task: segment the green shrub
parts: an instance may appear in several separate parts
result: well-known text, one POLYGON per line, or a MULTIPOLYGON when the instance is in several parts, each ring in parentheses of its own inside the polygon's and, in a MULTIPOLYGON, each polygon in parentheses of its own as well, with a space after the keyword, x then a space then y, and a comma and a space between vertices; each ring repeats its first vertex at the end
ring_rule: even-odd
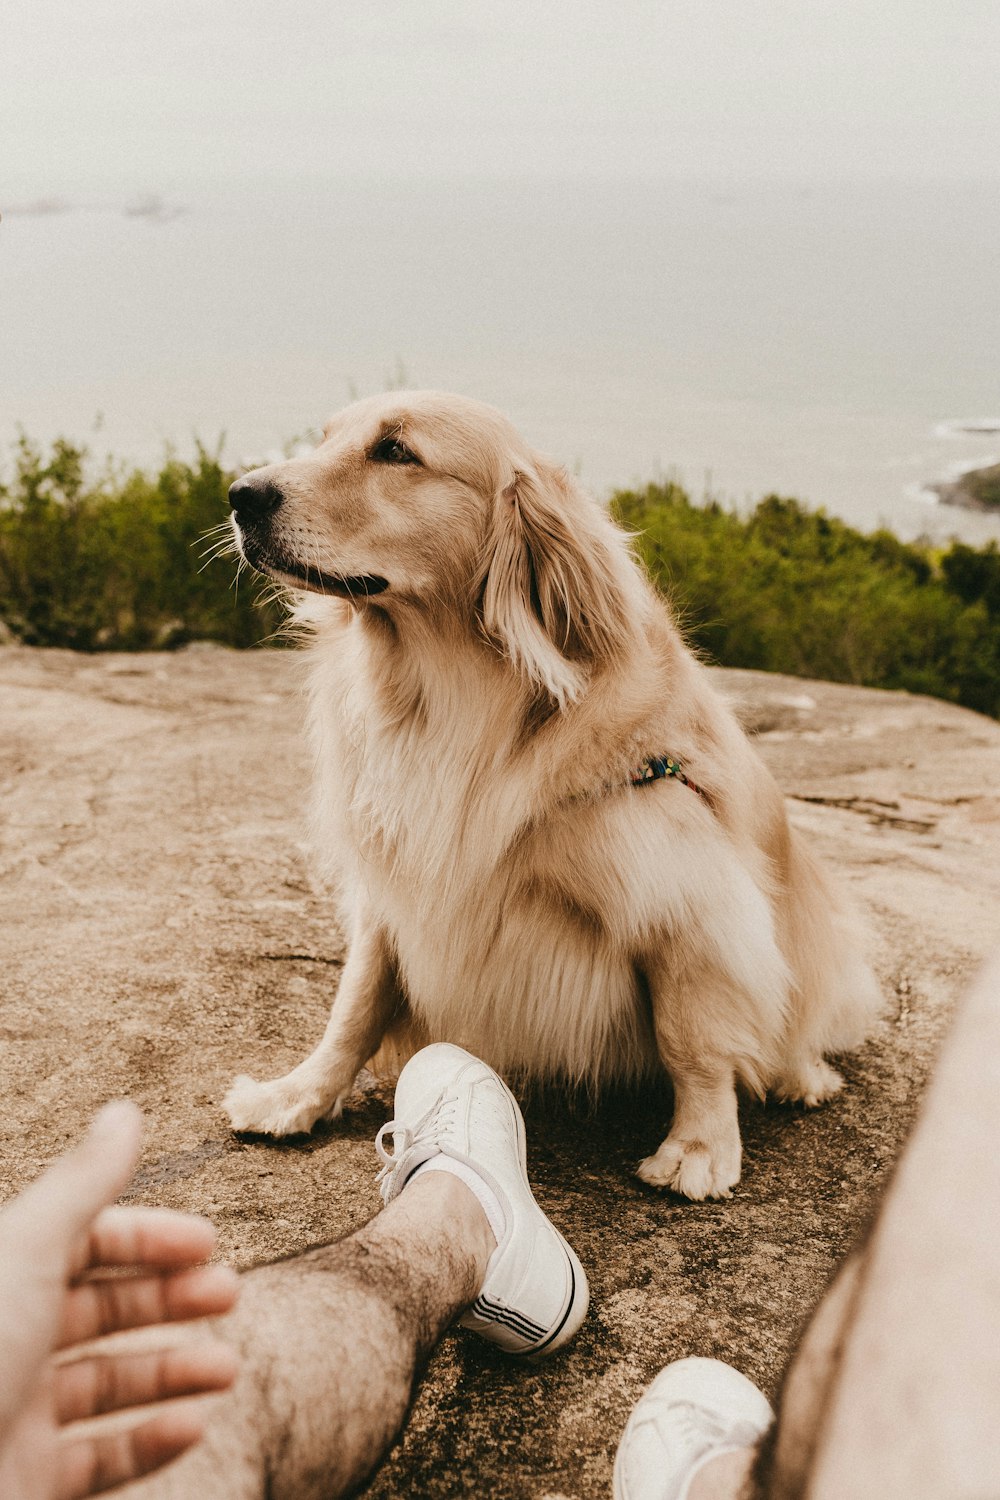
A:
POLYGON ((279 605, 255 600, 261 588, 244 574, 238 590, 234 587, 235 561, 202 567, 200 556, 228 515, 226 492, 234 476, 223 469, 218 457, 199 445, 193 465, 169 456, 157 475, 109 470, 88 479, 86 452, 60 439, 46 456, 23 436, 15 448, 12 477, 0 486, 0 615, 15 636, 27 643, 90 650, 135 650, 178 645, 197 637, 247 647, 270 635, 283 618, 279 605))
MULTIPOLYGON (((714 503, 696 507, 679 487, 669 484, 616 494, 612 504, 660 587, 670 597, 692 643, 710 659, 728 665, 929 693, 1000 717, 1000 551, 994 541, 978 549, 957 542, 944 551, 902 541, 884 529, 869 536, 791 499, 768 495, 746 519, 714 503)), ((203 564, 201 554, 226 537, 227 489, 234 475, 223 468, 218 454, 199 446, 193 464, 169 455, 157 474, 108 468, 93 476, 85 450, 58 440, 47 455, 24 437, 15 447, 10 475, 0 486, 0 619, 25 643, 92 649, 142 650, 205 638, 244 648, 271 638, 284 616, 267 585, 245 570, 236 589, 233 557, 203 564)))
POLYGON ((717 506, 695 507, 683 491, 672 485, 618 493, 612 505, 622 523, 637 534, 637 546, 657 583, 673 601, 691 642, 722 665, 760 668, 802 676, 929 693, 1000 717, 1000 554, 993 542, 978 550, 956 542, 941 556, 922 544, 907 544, 884 530, 867 536, 822 512, 809 512, 795 501, 769 495, 746 520, 717 506))

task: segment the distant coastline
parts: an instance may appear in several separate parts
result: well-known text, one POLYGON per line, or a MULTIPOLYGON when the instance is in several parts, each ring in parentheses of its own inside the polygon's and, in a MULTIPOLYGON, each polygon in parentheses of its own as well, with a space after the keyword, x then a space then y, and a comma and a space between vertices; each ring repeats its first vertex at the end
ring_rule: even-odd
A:
POLYGON ((992 513, 1000 512, 1000 461, 986 466, 969 469, 952 480, 928 485, 927 489, 935 494, 939 503, 976 511, 992 513))
POLYGON ((105 455, 158 470, 166 440, 191 453, 194 432, 233 455, 260 454, 325 418, 355 392, 384 390, 402 362, 412 383, 464 391, 503 409, 537 447, 567 463, 596 494, 665 473, 693 491, 745 509, 763 494, 796 495, 859 528, 979 546, 1000 535, 1000 508, 978 510, 948 503, 928 488, 1000 460, 1000 398, 996 378, 1000 308, 985 270, 1000 238, 1000 197, 968 184, 948 188, 946 212, 940 184, 845 184, 803 198, 793 185, 735 186, 728 197, 702 182, 621 183, 540 179, 368 180, 247 177, 221 183, 206 175, 58 178, 1 190, 0 262, 17 295, 5 301, 0 346, 0 461, 20 429, 49 440, 65 434, 105 455), (921 309, 901 343, 900 303, 921 309), (622 244, 637 247, 627 278, 620 275, 622 244), (762 370, 761 349, 780 327, 781 338, 762 370))

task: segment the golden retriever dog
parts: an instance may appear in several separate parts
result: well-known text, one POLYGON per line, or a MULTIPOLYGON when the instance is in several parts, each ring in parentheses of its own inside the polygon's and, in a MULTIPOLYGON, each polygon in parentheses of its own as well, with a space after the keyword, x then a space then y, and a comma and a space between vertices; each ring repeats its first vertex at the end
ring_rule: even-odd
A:
POLYGON ((338 1114, 361 1066, 394 1037, 461 1043, 510 1079, 561 1079, 588 1086, 668 1072, 675 1096, 670 1134, 637 1169, 644 1182, 697 1199, 727 1197, 741 1172, 736 1085, 813 1107, 842 1086, 823 1054, 856 1046, 871 1025, 878 999, 846 906, 788 824, 780 792, 634 558, 627 537, 565 471, 531 450, 498 411, 465 398, 422 390, 361 400, 334 417, 313 453, 249 472, 229 491, 238 546, 248 563, 299 594, 298 618, 310 637, 310 727, 317 765, 315 833, 326 875, 339 887, 350 943, 330 1021, 316 1050, 286 1076, 266 1083, 238 1077, 225 1100, 234 1129, 283 1136, 338 1114))

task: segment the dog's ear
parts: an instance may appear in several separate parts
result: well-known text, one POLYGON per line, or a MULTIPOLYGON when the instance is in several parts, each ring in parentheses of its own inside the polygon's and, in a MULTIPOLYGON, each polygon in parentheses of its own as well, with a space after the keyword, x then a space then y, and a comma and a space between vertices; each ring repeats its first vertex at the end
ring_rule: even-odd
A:
POLYGON ((565 471, 541 464, 531 470, 519 468, 497 498, 483 566, 481 604, 483 626, 490 637, 534 685, 547 691, 560 707, 580 696, 592 668, 610 661, 621 649, 628 635, 628 610, 620 557, 624 542, 587 498, 577 493, 565 471))

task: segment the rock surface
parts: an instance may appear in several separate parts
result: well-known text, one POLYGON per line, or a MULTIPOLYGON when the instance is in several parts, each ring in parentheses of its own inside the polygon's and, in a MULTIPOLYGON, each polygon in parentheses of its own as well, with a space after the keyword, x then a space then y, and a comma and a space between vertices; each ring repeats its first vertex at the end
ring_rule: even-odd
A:
MULTIPOLYGON (((174 654, 88 657, 7 646, 0 649, 0 894, 3 940, 0 1076, 0 1198, 6 1198, 70 1141, 105 1098, 128 1093, 148 1111, 149 1133, 135 1197, 209 1213, 220 1227, 220 1253, 243 1267, 349 1231, 377 1210, 372 1136, 390 1111, 385 1090, 358 1092, 342 1123, 289 1145, 241 1141, 229 1134, 218 1103, 234 1071, 273 1076, 301 1058, 320 1034, 337 982, 343 939, 309 878, 301 814, 308 780, 292 654, 193 648, 174 654)), ((592 1313, 573 1346, 546 1366, 520 1368, 467 1334, 449 1335, 431 1362, 404 1436, 366 1492, 373 1497, 487 1495, 499 1500, 606 1500, 616 1439, 641 1388, 664 1363, 689 1352, 726 1358, 773 1392, 797 1327, 863 1220, 909 1125, 952 1001, 995 939, 1000 879, 1000 724, 929 699, 743 672, 719 673, 789 798, 790 815, 870 910, 888 1017, 880 1033, 846 1065, 846 1093, 811 1116, 786 1107, 744 1105, 745 1176, 732 1202, 694 1206, 643 1189, 631 1169, 663 1135, 669 1097, 610 1097, 591 1114, 548 1096, 527 1108, 530 1165, 540 1200, 577 1248, 592 1280, 592 1313)))

